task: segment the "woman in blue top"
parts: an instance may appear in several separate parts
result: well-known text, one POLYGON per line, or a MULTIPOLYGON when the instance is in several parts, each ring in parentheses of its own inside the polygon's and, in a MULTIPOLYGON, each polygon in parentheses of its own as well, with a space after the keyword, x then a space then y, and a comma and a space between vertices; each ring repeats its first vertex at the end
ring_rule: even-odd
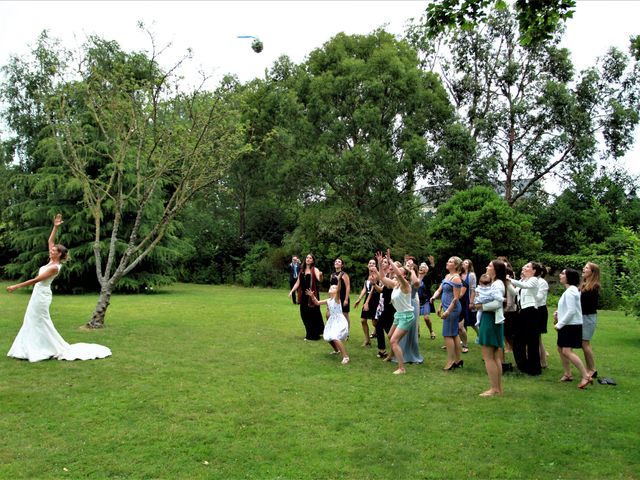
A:
POLYGON ((441 303, 437 313, 443 320, 443 337, 445 337, 445 341, 447 352, 447 363, 443 369, 450 370, 464 366, 461 358, 461 352, 458 323, 461 311, 460 298, 462 283, 460 276, 462 269, 462 260, 458 257, 454 256, 449 259, 446 264, 446 269, 448 272, 439 288, 432 297, 432 300, 441 296, 441 303))
POLYGON ((462 343, 462 353, 469 353, 468 344, 467 327, 471 327, 475 331, 477 339, 478 333, 478 329, 475 325, 476 321, 476 315, 470 310, 470 306, 474 304, 475 290, 477 281, 472 261, 469 259, 463 259, 462 266, 461 278, 463 286, 461 290, 460 302, 461 306, 461 313, 459 321, 459 333, 462 343))

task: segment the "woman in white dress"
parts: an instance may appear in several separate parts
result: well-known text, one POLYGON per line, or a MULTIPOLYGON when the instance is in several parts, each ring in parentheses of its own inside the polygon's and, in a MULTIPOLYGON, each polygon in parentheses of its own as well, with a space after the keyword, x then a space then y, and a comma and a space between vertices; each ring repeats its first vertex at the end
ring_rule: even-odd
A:
POLYGON ((33 291, 24 318, 23 324, 8 353, 9 357, 27 360, 33 362, 54 358, 61 360, 86 360, 111 356, 110 349, 101 345, 81 343, 70 345, 62 338, 55 328, 50 317, 49 309, 52 299, 51 284, 61 268, 61 262, 67 257, 67 249, 62 245, 54 243, 58 227, 62 224, 62 217, 59 213, 55 218, 53 228, 48 240, 49 254, 49 263, 39 269, 38 275, 34 278, 18 284, 7 287, 9 293, 23 287, 33 285, 33 291))

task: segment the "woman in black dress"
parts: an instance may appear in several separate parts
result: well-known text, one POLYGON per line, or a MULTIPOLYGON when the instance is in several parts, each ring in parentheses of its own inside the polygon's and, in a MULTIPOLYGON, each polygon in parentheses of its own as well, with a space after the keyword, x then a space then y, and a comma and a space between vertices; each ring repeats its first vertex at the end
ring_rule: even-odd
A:
POLYGON ((294 291, 298 291, 298 297, 300 305, 300 315, 306 330, 305 340, 320 340, 324 329, 324 324, 319 305, 315 305, 306 292, 310 289, 314 294, 316 299, 320 299, 319 292, 319 284, 323 279, 323 274, 315 265, 315 258, 310 252, 305 259, 305 264, 300 273, 296 282, 289 293, 289 297, 292 297, 294 291))
POLYGON ((350 319, 349 315, 350 309, 350 279, 348 274, 343 270, 344 264, 343 260, 341 258, 337 258, 334 262, 335 271, 331 274, 330 285, 339 285, 340 299, 343 314, 347 320, 347 323, 350 329, 350 319))
POLYGON ((375 290, 374 286, 377 282, 376 265, 376 259, 371 259, 368 263, 368 276, 361 291, 359 296, 354 305, 354 308, 357 308, 360 302, 364 299, 361 315, 361 323, 364 335, 363 347, 369 347, 371 344, 371 339, 369 331, 368 320, 372 320, 373 327, 375 328, 376 321, 375 318, 376 311, 379 301, 379 293, 375 290))

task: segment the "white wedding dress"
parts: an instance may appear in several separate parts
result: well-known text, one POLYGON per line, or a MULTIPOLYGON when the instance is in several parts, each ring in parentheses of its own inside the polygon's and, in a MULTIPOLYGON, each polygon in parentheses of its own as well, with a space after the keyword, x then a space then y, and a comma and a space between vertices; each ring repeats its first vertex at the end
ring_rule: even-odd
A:
MULTIPOLYGON (((57 274, 33 285, 33 291, 24 318, 23 324, 9 351, 7 356, 27 360, 31 362, 36 362, 52 358, 60 360, 87 360, 111 356, 112 352, 109 348, 96 344, 79 343, 71 345, 65 341, 55 328, 50 317, 49 309, 52 299, 52 292, 50 286, 57 274)), ((51 265, 40 267, 39 274, 51 265)), ((56 265, 59 273, 61 265, 56 265)))

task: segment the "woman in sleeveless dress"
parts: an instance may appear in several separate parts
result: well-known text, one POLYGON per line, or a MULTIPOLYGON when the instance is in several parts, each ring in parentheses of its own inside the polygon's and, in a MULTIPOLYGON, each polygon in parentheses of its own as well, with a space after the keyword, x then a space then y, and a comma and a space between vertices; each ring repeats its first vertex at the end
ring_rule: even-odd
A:
MULTIPOLYGON (((418 269, 414 257, 408 256, 405 259, 405 264, 404 268, 406 272, 407 281, 409 281, 411 288, 411 302, 413 309, 415 322, 410 325, 406 335, 399 340, 399 344, 403 354, 404 362, 414 364, 422 364, 425 358, 420 354, 419 347, 419 323, 420 311, 418 295, 418 289, 420 285, 420 281, 417 274, 418 269)), ((392 361, 397 361, 394 357, 392 361)))
POLYGON ((344 266, 344 261, 340 258, 335 258, 334 265, 335 270, 330 277, 330 285, 339 285, 340 301, 342 305, 342 312, 350 328, 350 319, 349 315, 350 309, 350 298, 351 288, 349 275, 343 270, 344 266))
POLYGON ((38 275, 34 278, 18 284, 7 287, 8 292, 12 292, 19 288, 34 285, 33 291, 24 318, 23 324, 8 353, 9 357, 26 360, 33 362, 54 358, 61 360, 86 360, 107 357, 111 355, 110 349, 101 345, 82 343, 69 345, 57 331, 51 320, 49 310, 52 299, 51 284, 61 268, 60 262, 67 258, 67 249, 63 245, 55 244, 56 231, 62 223, 62 218, 60 214, 55 216, 53 228, 48 240, 49 252, 49 263, 39 269, 38 275))
POLYGON ((374 286, 377 282, 377 276, 374 271, 376 266, 376 260, 372 259, 368 263, 368 267, 369 273, 359 296, 354 305, 354 308, 357 308, 360 302, 364 299, 361 315, 361 323, 364 336, 363 347, 370 347, 371 343, 371 338, 368 324, 368 320, 371 320, 375 330, 375 315, 379 300, 379 293, 375 290, 374 286))
POLYGON ((463 270, 461 274, 461 278, 463 286, 461 290, 460 302, 461 306, 461 313, 459 321, 459 335, 462 342, 462 353, 468 353, 468 327, 470 327, 476 332, 476 340, 478 335, 478 329, 475 325, 476 321, 476 317, 475 313, 471 312, 470 307, 474 303, 475 291, 477 281, 472 261, 469 259, 464 259, 462 264, 463 270))
POLYGON ((447 363, 442 370, 450 370, 462 367, 464 363, 461 359, 461 351, 459 333, 459 321, 461 310, 459 299, 462 286, 460 275, 462 271, 462 261, 459 257, 453 256, 447 261, 446 266, 448 273, 438 289, 431 298, 435 299, 441 296, 441 304, 436 314, 443 319, 443 335, 445 342, 447 353, 447 363))
POLYGON ((305 264, 299 274, 296 282, 289 293, 290 299, 297 290, 300 307, 300 316, 305 328, 305 340, 318 341, 322 336, 324 324, 319 306, 316 306, 306 292, 309 290, 313 291, 316 299, 319 299, 319 284, 323 279, 323 274, 319 269, 315 267, 315 257, 310 252, 305 259, 305 264))
POLYGON ((407 278, 407 271, 400 262, 393 262, 390 256, 390 251, 388 248, 384 258, 381 252, 376 252, 376 258, 380 267, 385 257, 391 269, 391 277, 386 277, 379 275, 384 286, 391 290, 391 302, 394 306, 394 317, 392 326, 389 332, 391 348, 393 353, 393 357, 397 360, 398 368, 392 373, 397 374, 405 374, 404 358, 402 349, 399 343, 401 339, 405 336, 412 326, 415 328, 414 308, 411 302, 411 286, 407 278))

